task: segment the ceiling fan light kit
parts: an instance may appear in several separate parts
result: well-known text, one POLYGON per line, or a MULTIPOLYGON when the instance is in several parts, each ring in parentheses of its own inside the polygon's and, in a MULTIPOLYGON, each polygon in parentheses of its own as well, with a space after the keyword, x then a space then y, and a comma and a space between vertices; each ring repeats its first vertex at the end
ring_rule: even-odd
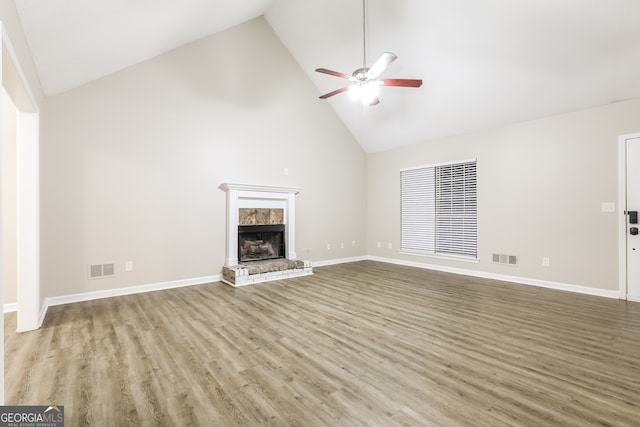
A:
POLYGON ((378 99, 379 90, 379 86, 378 82, 372 81, 366 82, 361 82, 348 87, 348 92, 349 98, 355 102, 360 102, 364 105, 376 105, 372 104, 378 99))
POLYGON ((378 97, 380 86, 412 87, 417 88, 422 85, 422 80, 418 79, 385 79, 377 80, 378 76, 398 57, 395 54, 388 52, 383 53, 370 68, 366 66, 366 0, 363 0, 363 67, 357 69, 350 75, 324 68, 317 68, 315 71, 348 80, 352 82, 351 86, 346 86, 320 96, 319 99, 325 99, 341 93, 347 91, 350 99, 361 102, 364 105, 377 105, 380 101, 378 97))

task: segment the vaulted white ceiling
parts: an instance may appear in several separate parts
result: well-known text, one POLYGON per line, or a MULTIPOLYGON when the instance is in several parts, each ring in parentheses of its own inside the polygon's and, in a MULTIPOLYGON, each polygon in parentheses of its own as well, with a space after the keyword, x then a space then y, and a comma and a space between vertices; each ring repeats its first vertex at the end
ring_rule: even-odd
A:
MULTIPOLYGON (((421 89, 381 88, 380 104, 372 108, 354 104, 345 93, 321 102, 328 102, 368 153, 511 123, 640 97, 640 2, 636 0, 446 0, 368 0, 368 66, 386 50, 399 56, 381 77, 420 78, 425 82, 421 89)), ((53 95, 78 86, 180 46, 264 14, 270 25, 315 85, 319 95, 345 85, 342 79, 314 72, 315 68, 323 67, 349 74, 363 65, 362 0, 50 0, 15 0, 45 93, 53 95)))

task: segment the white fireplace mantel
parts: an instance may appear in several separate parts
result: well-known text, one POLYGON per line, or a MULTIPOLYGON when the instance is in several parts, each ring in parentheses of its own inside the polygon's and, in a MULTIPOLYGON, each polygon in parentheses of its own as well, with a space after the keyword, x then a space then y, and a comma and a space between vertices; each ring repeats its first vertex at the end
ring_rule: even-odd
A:
POLYGON ((226 245, 225 266, 230 267, 238 265, 238 242, 239 208, 280 208, 284 210, 286 259, 296 260, 295 239, 295 195, 299 193, 300 189, 283 187, 224 183, 218 187, 226 192, 227 198, 226 227, 226 245))

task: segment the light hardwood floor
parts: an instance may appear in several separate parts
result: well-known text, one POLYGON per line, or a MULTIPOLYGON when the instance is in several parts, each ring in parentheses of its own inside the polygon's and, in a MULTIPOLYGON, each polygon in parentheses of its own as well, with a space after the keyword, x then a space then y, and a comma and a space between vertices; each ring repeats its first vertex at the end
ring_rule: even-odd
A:
POLYGON ((640 304, 366 261, 314 269, 316 275, 234 289, 220 283, 51 307, 41 330, 16 335, 14 314, 6 316, 6 404, 64 404, 67 426, 232 426, 236 425, 331 426, 640 426, 640 304))

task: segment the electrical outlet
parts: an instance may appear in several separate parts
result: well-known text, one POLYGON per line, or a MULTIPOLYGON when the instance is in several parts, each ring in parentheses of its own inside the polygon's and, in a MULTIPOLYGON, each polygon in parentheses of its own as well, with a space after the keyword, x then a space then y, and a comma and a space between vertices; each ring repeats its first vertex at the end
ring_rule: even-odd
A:
POLYGON ((601 205, 601 212, 606 213, 614 213, 615 211, 615 202, 603 202, 601 205))
POLYGON ((131 261, 127 261, 125 264, 125 270, 126 272, 130 272, 133 271, 133 262, 131 261))
POLYGON ((381 243, 379 240, 377 243, 377 247, 380 248, 381 248, 381 243))
POLYGON ((550 265, 550 261, 549 257, 543 257, 542 260, 542 266, 545 267, 549 267, 550 265))
POLYGON ((389 242, 387 246, 389 248, 387 249, 392 249, 392 243, 389 242))
POLYGON ((327 250, 331 250, 331 244, 329 243, 328 242, 326 246, 327 250))

